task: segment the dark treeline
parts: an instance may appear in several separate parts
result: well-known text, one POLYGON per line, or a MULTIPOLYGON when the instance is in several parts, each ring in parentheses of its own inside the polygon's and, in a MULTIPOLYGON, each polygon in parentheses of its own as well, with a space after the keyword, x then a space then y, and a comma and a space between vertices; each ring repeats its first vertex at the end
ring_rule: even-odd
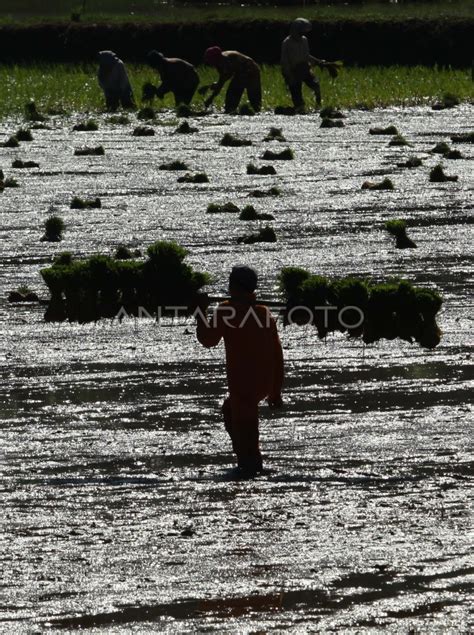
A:
MULTIPOLYGON (((278 63, 281 43, 288 31, 288 25, 280 21, 257 20, 253 21, 222 21, 178 24, 68 25, 8 26, 0 28, 0 60, 4 63, 39 62, 93 62, 97 50, 112 49, 125 61, 144 61, 146 52, 154 47, 169 56, 180 56, 197 64, 201 63, 204 49, 215 44, 227 49, 237 49, 251 56, 261 63, 278 63)), ((461 19, 425 20, 414 19, 405 21, 374 21, 328 20, 314 23, 310 39, 311 49, 316 56, 332 59, 342 59, 350 65, 447 65, 464 68, 471 65, 474 21, 461 19)))

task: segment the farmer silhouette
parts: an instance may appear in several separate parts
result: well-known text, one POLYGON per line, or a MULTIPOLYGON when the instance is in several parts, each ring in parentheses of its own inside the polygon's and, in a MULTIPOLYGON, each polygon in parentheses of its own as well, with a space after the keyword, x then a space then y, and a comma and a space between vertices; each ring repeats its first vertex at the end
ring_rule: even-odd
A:
POLYGON ((257 286, 257 273, 252 269, 241 264, 232 269, 229 280, 230 300, 220 303, 210 321, 205 314, 210 302, 206 295, 199 295, 198 306, 200 310, 196 313, 198 341, 206 347, 216 346, 223 338, 225 346, 229 396, 225 400, 222 407, 225 427, 231 439, 233 451, 237 456, 238 471, 243 476, 252 477, 263 468, 259 444, 258 405, 265 398, 271 408, 282 407, 283 359, 282 350, 275 321, 267 307, 258 304, 254 292, 257 286))
MULTIPOLYGON (((148 93, 150 97, 156 96, 161 99, 168 93, 172 92, 174 96, 176 107, 181 103, 189 105, 199 84, 199 77, 193 65, 186 61, 178 58, 167 58, 161 53, 155 50, 151 50, 147 56, 147 62, 160 75, 162 82, 158 89, 153 86, 147 85, 148 93)), ((147 97, 146 90, 143 96, 147 97)))
POLYGON ((107 109, 114 112, 120 105, 124 108, 135 108, 133 93, 124 63, 117 56, 113 51, 102 51, 98 53, 99 66, 98 73, 98 82, 104 93, 107 109))

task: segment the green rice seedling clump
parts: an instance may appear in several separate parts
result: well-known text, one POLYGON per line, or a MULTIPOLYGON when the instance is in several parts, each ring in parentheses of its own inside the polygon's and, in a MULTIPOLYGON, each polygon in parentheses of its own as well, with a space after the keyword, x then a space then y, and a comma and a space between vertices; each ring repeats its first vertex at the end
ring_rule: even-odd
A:
POLYGON ((344 127, 344 122, 340 119, 323 118, 320 125, 320 128, 340 128, 344 127))
POLYGON ((194 127, 191 126, 188 121, 184 121, 176 128, 175 133, 178 134, 190 134, 198 132, 198 128, 194 127))
POLYGON ((23 161, 19 159, 17 159, 12 162, 12 167, 16 169, 38 168, 40 167, 39 163, 32 161, 23 161))
POLYGON ((130 249, 124 245, 119 245, 116 250, 114 254, 114 258, 117 260, 129 260, 133 258, 133 255, 130 249))
POLYGON ((26 103, 24 108, 25 118, 27 121, 39 123, 44 122, 48 119, 43 115, 38 112, 36 105, 34 101, 29 101, 31 102, 26 103))
POLYGON ((69 265, 72 263, 73 259, 72 255, 70 252, 66 251, 62 252, 55 257, 53 261, 55 265, 69 265))
POLYGON ((102 207, 100 198, 90 199, 82 199, 78 197, 74 197, 71 202, 70 207, 72 209, 87 209, 100 208, 102 207))
POLYGON ((179 160, 175 160, 168 163, 161 164, 159 167, 159 170, 166 171, 184 171, 189 169, 187 165, 183 162, 179 160))
POLYGON ((33 137, 31 133, 30 129, 28 129, 20 128, 16 133, 14 136, 16 137, 18 141, 29 142, 33 140, 33 137))
POLYGON ((62 238, 62 234, 64 230, 65 226, 63 219, 57 216, 51 215, 45 222, 44 226, 45 232, 42 240, 52 242, 59 242, 62 238))
POLYGON ((445 142, 438 142, 430 151, 431 153, 444 155, 450 151, 450 149, 449 145, 445 142))
POLYGON ((275 232, 273 228, 269 226, 265 226, 258 231, 258 233, 252 234, 239 238, 237 242, 245 244, 253 244, 259 242, 265 242, 272 243, 277 242, 277 237, 275 232))
POLYGON ((453 108, 461 103, 461 101, 457 95, 450 93, 445 93, 440 101, 433 103, 432 109, 437 111, 447 109, 453 108))
POLYGON ((2 143, 2 147, 9 148, 15 148, 19 147, 19 141, 16 136, 10 136, 6 141, 2 143))
POLYGON ((267 213, 258 213, 252 205, 246 205, 242 210, 239 216, 239 220, 247 221, 262 220, 269 221, 274 219, 274 215, 267 213))
POLYGON ((228 203, 220 204, 214 203, 210 203, 207 208, 207 214, 228 213, 239 213, 239 207, 234 204, 230 202, 226 202, 228 203))
POLYGON ((220 142, 220 146, 230 147, 234 147, 251 146, 252 144, 252 140, 242 139, 229 133, 225 133, 220 142))
POLYGON ((439 183, 446 182, 454 182, 458 181, 458 175, 446 175, 441 164, 434 166, 430 172, 429 178, 430 182, 435 182, 439 183))
POLYGON ((192 116, 193 114, 191 107, 185 104, 180 104, 176 109, 176 115, 181 118, 188 118, 192 116))
POLYGON ((404 168, 413 168, 420 167, 422 164, 422 159, 418 157, 410 157, 407 161, 399 163, 397 163, 397 167, 404 168))
POLYGON ((90 119, 84 122, 81 122, 73 126, 73 131, 84 131, 82 132, 97 131, 99 128, 98 124, 95 120, 91 119, 90 119))
POLYGON ((18 182, 13 178, 9 177, 2 181, 1 185, 5 188, 15 188, 20 187, 18 182))
POLYGON ((400 134, 396 134, 390 141, 388 145, 392 147, 401 147, 408 146, 412 145, 400 134))
POLYGON ((151 120, 155 119, 156 114, 154 109, 150 107, 144 107, 138 111, 137 115, 137 119, 146 121, 147 120, 151 120))
POLYGON ((246 169, 248 175, 276 175, 276 169, 272 166, 264 166, 258 167, 251 163, 248 164, 246 169))
POLYGON ((366 181, 362 184, 361 189, 376 190, 395 190, 394 185, 391 179, 387 177, 380 182, 376 183, 366 181))
POLYGON ((26 286, 22 285, 16 290, 11 291, 8 296, 8 300, 10 303, 29 302, 38 302, 39 300, 38 295, 26 286))
POLYGON ((444 156, 445 159, 454 160, 456 160, 464 158, 462 154, 459 150, 449 150, 444 156))
POLYGON ((152 128, 144 126, 137 126, 133 131, 133 136, 142 137, 154 136, 156 131, 152 128))
POLYGON ((269 131, 263 140, 266 142, 276 141, 281 142, 286 142, 286 139, 283 134, 282 129, 274 127, 271 127, 269 131))
POLYGON ((119 115, 114 115, 110 116, 107 120, 108 123, 115 125, 126 125, 131 123, 131 122, 130 118, 126 115, 123 114, 119 115))
POLYGON ((323 107, 320 111, 320 117, 323 119, 342 119, 346 117, 343 113, 332 106, 326 106, 328 107, 323 107))
POLYGON ((95 147, 90 147, 76 148, 74 152, 74 156, 101 156, 105 155, 105 151, 103 146, 97 146, 95 147))
POLYGON ((196 184, 209 183, 209 179, 206 173, 197 173, 193 175, 189 174, 186 174, 180 177, 178 177, 177 182, 180 183, 187 183, 196 184))
POLYGON ((265 150, 260 159, 267 160, 294 160, 294 154, 293 149, 287 148, 279 152, 274 152, 270 150, 265 150))
POLYGON ((409 248, 416 248, 417 246, 414 241, 409 238, 407 234, 406 225, 406 221, 401 219, 397 219, 385 222, 385 228, 391 235, 395 237, 396 241, 396 248, 402 249, 409 248))
POLYGON ((451 136, 451 140, 455 143, 474 143, 474 131, 472 132, 456 134, 455 134, 451 136))
POLYGON ((398 130, 394 125, 390 125, 390 126, 384 128, 382 127, 378 127, 370 128, 369 130, 369 134, 374 135, 384 135, 397 136, 400 134, 398 130))
POLYGON ((281 190, 277 187, 272 187, 267 190, 260 190, 258 189, 250 191, 249 196, 250 197, 257 198, 261 198, 281 195, 281 190))

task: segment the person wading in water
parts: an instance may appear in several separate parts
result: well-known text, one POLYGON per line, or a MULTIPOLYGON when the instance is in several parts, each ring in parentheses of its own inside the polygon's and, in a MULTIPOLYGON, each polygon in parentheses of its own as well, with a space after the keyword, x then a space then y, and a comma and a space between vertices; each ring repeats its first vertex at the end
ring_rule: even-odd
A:
POLYGON ((222 405, 225 427, 231 439, 233 451, 236 455, 239 474, 245 477, 251 477, 262 471, 263 467, 259 443, 258 405, 265 398, 271 408, 279 408, 283 404, 281 394, 284 374, 282 349, 275 321, 268 308, 257 303, 255 292, 258 280, 256 272, 247 266, 239 265, 232 268, 229 281, 230 300, 220 303, 210 321, 205 315, 210 301, 205 294, 200 295, 197 304, 200 310, 196 312, 197 328, 197 338, 204 347, 213 347, 224 339, 229 395, 222 405))

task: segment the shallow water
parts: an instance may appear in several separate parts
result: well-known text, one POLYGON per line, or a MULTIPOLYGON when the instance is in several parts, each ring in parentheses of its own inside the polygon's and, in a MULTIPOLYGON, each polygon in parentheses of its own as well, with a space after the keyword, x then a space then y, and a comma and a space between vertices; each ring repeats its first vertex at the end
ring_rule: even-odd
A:
MULTIPOLYGON (((437 113, 423 108, 350 113, 343 129, 320 129, 318 116, 234 118, 221 115, 197 120, 197 135, 171 135, 175 125, 157 126, 155 138, 132 138, 133 124, 123 127, 102 123, 98 132, 72 132, 73 119, 52 119, 51 130, 33 131, 35 141, 0 151, 2 169, 22 186, 0 193, 2 288, 0 303, 3 520, 1 628, 5 632, 43 631, 51 627, 108 632, 254 632, 270 630, 319 631, 466 632, 472 629, 472 563, 469 536, 472 520, 469 496, 472 471, 472 352, 473 146, 456 144, 466 158, 443 162, 447 174, 459 174, 458 183, 430 184, 427 173, 441 158, 426 151, 453 133, 473 129, 474 107, 466 106, 437 113), (262 295, 276 297, 279 268, 293 263, 326 275, 397 276, 438 288, 446 300, 439 320, 444 336, 434 352, 398 340, 367 347, 338 334, 320 343, 311 327, 281 329, 286 364, 285 409, 272 413, 261 407, 261 436, 268 471, 254 481, 232 480, 233 460, 218 410, 226 389, 222 348, 204 350, 195 340, 192 322, 129 321, 91 325, 44 324, 42 306, 7 304, 6 293, 24 283, 47 297, 37 270, 61 250, 80 255, 112 251, 119 242, 142 248, 160 238, 176 240, 190 249, 189 263, 214 274, 213 293, 225 291, 227 271, 237 261, 247 261, 260 271, 262 295), (276 215, 277 245, 236 245, 236 238, 259 226, 230 215, 206 215, 207 203, 230 201, 276 215), (274 162, 278 176, 246 176, 244 167, 270 147, 278 151, 289 145, 295 152, 295 161, 274 162), (389 218, 405 218, 418 249, 397 251, 382 225, 389 218), (209 185, 176 184, 179 173, 158 171, 159 164, 176 159, 185 160, 193 171, 207 171, 209 185), (67 222, 64 240, 58 244, 40 242, 43 221, 53 210, 67 222), (368 136, 368 127, 395 124, 414 147, 388 148, 389 137, 368 136), (253 140, 253 147, 223 148, 217 143, 227 130, 253 140), (102 210, 69 210, 74 195, 102 198, 102 210), (380 180, 387 174, 397 186, 393 192, 361 191, 363 180, 380 180), (105 157, 73 157, 74 147, 103 144, 105 157), (270 124, 283 128, 288 144, 262 143, 270 124), (250 189, 280 186, 280 198, 248 199, 250 189), (39 161, 40 170, 10 170, 14 158, 39 161), (410 170, 393 167, 413 154, 424 159, 423 167, 410 170)), ((10 135, 20 124, 6 121, 0 131, 10 135)))

